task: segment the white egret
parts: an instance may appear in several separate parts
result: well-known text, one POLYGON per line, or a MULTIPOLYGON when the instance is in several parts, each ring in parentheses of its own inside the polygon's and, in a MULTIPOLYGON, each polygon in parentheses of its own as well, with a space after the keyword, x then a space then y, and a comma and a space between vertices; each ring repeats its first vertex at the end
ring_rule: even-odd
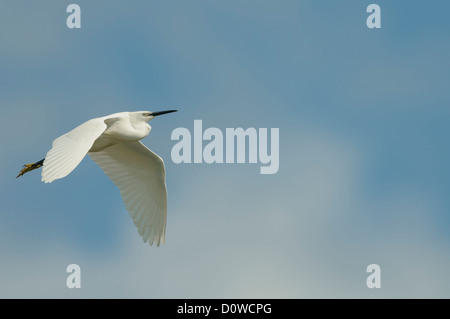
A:
POLYGON ((42 182, 49 183, 66 176, 78 165, 87 153, 96 162, 119 189, 126 207, 144 241, 151 245, 155 242, 157 246, 165 242, 165 234, 167 210, 167 193, 165 179, 165 169, 163 159, 139 142, 150 133, 151 127, 148 123, 153 117, 177 111, 175 110, 156 112, 143 111, 135 112, 123 112, 89 120, 67 133, 55 139, 50 150, 44 159, 38 162, 25 165, 17 177, 42 166, 42 182))

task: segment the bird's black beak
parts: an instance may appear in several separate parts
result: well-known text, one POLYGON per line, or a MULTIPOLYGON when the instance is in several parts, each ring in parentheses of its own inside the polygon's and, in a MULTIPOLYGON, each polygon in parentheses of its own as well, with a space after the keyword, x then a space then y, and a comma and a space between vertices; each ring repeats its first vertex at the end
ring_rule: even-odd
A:
POLYGON ((153 112, 152 111, 151 116, 155 117, 161 115, 174 112, 177 112, 177 110, 168 110, 166 111, 153 112))

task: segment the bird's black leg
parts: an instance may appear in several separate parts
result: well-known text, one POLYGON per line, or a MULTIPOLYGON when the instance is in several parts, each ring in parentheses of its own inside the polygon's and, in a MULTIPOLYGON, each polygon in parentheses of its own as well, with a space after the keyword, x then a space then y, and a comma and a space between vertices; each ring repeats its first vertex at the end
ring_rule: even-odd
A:
POLYGON ((23 175, 28 172, 38 168, 42 166, 45 159, 45 158, 35 163, 27 164, 24 165, 22 170, 20 172, 16 177, 17 178, 23 175))

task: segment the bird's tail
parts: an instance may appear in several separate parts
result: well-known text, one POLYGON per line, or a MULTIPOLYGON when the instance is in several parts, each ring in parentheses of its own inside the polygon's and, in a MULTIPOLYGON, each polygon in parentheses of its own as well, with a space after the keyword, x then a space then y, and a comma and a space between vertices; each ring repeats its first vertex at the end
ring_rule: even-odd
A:
POLYGON ((25 164, 20 172, 16 177, 17 178, 25 174, 26 173, 38 168, 42 166, 43 166, 43 161, 44 163, 45 158, 35 163, 27 164, 25 164))

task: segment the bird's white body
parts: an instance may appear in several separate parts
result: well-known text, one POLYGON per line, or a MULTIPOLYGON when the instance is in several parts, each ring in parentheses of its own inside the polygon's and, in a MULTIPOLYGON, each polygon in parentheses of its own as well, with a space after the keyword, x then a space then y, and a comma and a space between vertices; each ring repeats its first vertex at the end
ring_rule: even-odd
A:
POLYGON ((120 112, 122 113, 117 113, 107 116, 91 120, 92 121, 103 121, 107 126, 104 132, 96 140, 90 150, 92 152, 99 151, 113 144, 115 144, 119 141, 127 142, 140 140, 149 135, 152 127, 146 122, 139 120, 139 116, 146 112, 120 112))
POLYGON ((155 116, 173 111, 155 112, 141 111, 143 112, 123 112, 89 120, 67 133, 54 140, 51 149, 47 154, 43 164, 42 181, 48 183, 68 175, 81 161, 87 153, 103 170, 119 189, 128 211, 145 242, 160 244, 164 243, 167 211, 167 194, 165 180, 165 170, 163 160, 157 155, 143 145, 140 140, 148 135, 151 129, 147 122, 155 116))

